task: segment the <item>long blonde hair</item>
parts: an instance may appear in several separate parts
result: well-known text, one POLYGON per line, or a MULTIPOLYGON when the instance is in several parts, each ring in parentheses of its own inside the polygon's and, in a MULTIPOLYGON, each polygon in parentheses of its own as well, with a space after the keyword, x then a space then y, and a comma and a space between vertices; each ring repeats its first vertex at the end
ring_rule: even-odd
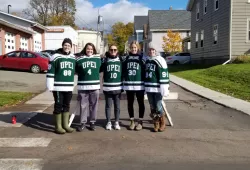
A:
POLYGON ((135 40, 131 42, 130 45, 130 50, 133 44, 135 44, 137 46, 138 50, 137 52, 140 52, 141 48, 140 49, 140 44, 136 41, 135 40))

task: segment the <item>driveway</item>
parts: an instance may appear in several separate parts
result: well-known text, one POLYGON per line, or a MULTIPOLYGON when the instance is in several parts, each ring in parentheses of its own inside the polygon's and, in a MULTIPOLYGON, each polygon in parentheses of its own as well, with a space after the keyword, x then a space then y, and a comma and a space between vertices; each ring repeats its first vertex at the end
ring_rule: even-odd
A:
POLYGON ((38 93, 44 91, 46 87, 46 76, 44 73, 38 74, 29 73, 29 72, 16 71, 0 70, 0 91, 8 91, 27 92, 38 93))

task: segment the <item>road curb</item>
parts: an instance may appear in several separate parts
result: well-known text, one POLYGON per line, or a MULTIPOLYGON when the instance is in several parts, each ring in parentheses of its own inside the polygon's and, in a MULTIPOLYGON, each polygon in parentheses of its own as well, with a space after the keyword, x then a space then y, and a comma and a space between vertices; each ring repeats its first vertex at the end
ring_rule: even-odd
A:
POLYGON ((245 114, 250 115, 250 103, 243 100, 232 97, 215 91, 204 87, 189 81, 170 74, 170 81, 175 84, 190 92, 191 92, 201 97, 205 98, 214 102, 217 104, 236 110, 244 113, 245 114))

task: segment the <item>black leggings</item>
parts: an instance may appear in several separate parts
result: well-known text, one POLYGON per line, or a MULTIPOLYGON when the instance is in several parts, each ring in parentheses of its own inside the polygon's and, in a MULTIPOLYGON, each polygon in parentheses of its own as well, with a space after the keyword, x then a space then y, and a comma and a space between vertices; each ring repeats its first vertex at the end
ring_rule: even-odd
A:
POLYGON ((70 104, 72 97, 72 91, 67 92, 61 91, 53 91, 54 100, 55 102, 54 106, 54 110, 53 114, 58 114, 66 112, 69 112, 70 108, 70 104))
POLYGON ((127 105, 130 118, 134 118, 134 106, 133 108, 134 100, 134 99, 135 94, 138 102, 139 108, 139 118, 141 118, 141 120, 144 116, 145 109, 144 100, 144 91, 126 91, 127 97, 127 104, 129 105, 127 105))

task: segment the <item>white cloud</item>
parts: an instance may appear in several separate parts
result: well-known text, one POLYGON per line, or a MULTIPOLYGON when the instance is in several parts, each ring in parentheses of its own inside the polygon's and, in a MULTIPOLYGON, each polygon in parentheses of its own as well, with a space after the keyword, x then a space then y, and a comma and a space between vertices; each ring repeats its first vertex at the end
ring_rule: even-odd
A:
MULTIPOLYGON (((110 29, 110 25, 111 26, 116 22, 120 21, 125 23, 129 22, 133 22, 134 16, 135 15, 147 15, 148 13, 149 8, 140 3, 132 2, 128 0, 118 0, 117 2, 113 3, 109 3, 102 6, 98 7, 94 7, 90 0, 76 0, 76 6, 77 10, 76 17, 76 24, 80 26, 81 27, 91 27, 95 29, 96 29, 97 25, 98 8, 99 8, 100 15, 103 16, 104 23, 105 25, 105 29, 110 29)), ((7 12, 7 7, 9 4, 13 6, 10 8, 10 12, 20 12, 24 9, 28 7, 29 0, 1 0, 1 5, 0 10, 7 12)))
MULTIPOLYGON (((103 6, 99 7, 99 12, 102 17, 103 15, 103 20, 105 25, 105 29, 110 29, 110 25, 111 26, 116 22, 120 21, 125 23, 129 22, 133 22, 134 16, 135 15, 147 15, 148 13, 149 8, 139 3, 133 3, 127 0, 120 0, 115 3, 110 3, 106 4, 103 6)), ((81 26, 89 27, 90 26, 96 29, 97 25, 98 8, 94 7, 92 3, 90 1, 86 0, 76 0, 77 6, 76 23, 81 26), (86 23, 83 22, 85 21, 86 23)))

